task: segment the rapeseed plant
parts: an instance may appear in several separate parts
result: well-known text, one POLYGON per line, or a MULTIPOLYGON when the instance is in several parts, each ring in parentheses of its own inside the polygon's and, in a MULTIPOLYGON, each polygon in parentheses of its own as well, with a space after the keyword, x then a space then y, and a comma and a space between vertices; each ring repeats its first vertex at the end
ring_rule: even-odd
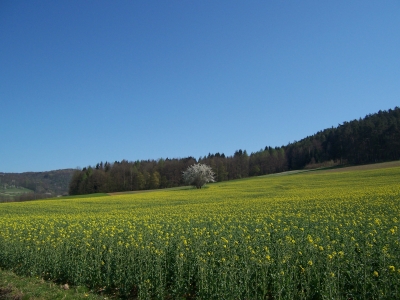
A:
POLYGON ((0 265, 18 273, 109 290, 117 288, 121 294, 128 294, 134 289, 140 299, 154 299, 177 298, 193 294, 199 299, 263 299, 267 297, 293 299, 399 298, 400 271, 399 264, 400 251, 398 232, 400 209, 400 168, 347 173, 306 174, 276 177, 262 177, 249 180, 211 184, 208 189, 165 191, 107 197, 0 204, 0 265))

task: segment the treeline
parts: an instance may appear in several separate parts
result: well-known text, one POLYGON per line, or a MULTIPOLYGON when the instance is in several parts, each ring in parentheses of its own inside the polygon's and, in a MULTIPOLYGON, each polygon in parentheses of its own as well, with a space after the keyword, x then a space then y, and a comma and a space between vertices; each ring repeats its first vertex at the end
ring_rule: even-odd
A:
POLYGON ((197 160, 192 157, 177 159, 164 159, 129 162, 125 160, 112 163, 106 162, 78 170, 73 175, 69 187, 69 195, 105 192, 112 192, 163 188, 174 187, 183 185, 182 172, 189 166, 195 163, 204 163, 211 166, 216 175, 216 181, 223 181, 299 169, 338 164, 360 164, 394 160, 400 159, 400 108, 396 108, 368 115, 363 119, 355 120, 341 124, 335 128, 326 129, 306 138, 281 147, 267 147, 249 155, 245 150, 238 150, 231 156, 226 156, 222 153, 210 154, 197 160))
POLYGON ((369 114, 365 118, 349 122, 345 122, 337 127, 323 130, 312 136, 291 144, 285 147, 288 165, 288 169, 299 169, 303 168, 309 164, 318 163, 322 163, 328 161, 335 161, 341 164, 345 163, 354 164, 362 164, 396 160, 400 159, 400 108, 396 107, 393 110, 381 111, 375 114, 369 114))
MULTIPOLYGON (((126 191, 164 188, 175 187, 184 185, 182 174, 189 166, 198 162, 207 164, 212 167, 217 181, 222 181, 247 177, 251 174, 256 175, 253 171, 250 171, 250 157, 246 151, 239 150, 232 156, 227 156, 218 153, 209 155, 198 160, 192 157, 177 159, 165 159, 129 162, 125 160, 112 163, 99 163, 93 167, 89 166, 75 172, 72 178, 69 191, 70 195, 94 193, 126 191)), ((285 157, 282 149, 271 149, 264 152, 269 154, 262 156, 265 158, 262 164, 263 172, 266 174, 285 170, 285 157)))

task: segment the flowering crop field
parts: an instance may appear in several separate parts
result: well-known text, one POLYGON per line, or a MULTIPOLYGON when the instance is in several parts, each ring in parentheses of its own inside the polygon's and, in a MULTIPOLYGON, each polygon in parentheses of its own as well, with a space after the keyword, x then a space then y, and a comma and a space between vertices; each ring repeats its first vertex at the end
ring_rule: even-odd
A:
POLYGON ((20 203, 5 203, 0 205, 0 266, 20 274, 36 276, 77 285, 86 285, 95 290, 118 291, 119 295, 145 299, 400 299, 400 167, 382 169, 347 172, 308 172, 285 176, 269 176, 211 184, 202 189, 187 189, 103 197, 40 201, 20 203))

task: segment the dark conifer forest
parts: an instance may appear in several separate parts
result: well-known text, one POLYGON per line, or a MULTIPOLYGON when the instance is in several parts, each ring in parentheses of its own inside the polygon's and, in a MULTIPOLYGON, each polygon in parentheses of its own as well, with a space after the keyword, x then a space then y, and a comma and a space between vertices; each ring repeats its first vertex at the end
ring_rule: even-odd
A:
POLYGON ((90 166, 74 172, 69 187, 69 195, 108 192, 129 191, 175 187, 183 185, 182 172, 189 166, 196 163, 203 163, 211 166, 215 173, 216 181, 223 181, 275 173, 284 171, 340 165, 354 165, 396 160, 400 159, 400 108, 396 108, 368 115, 362 119, 345 122, 334 128, 325 129, 313 135, 287 145, 273 148, 268 146, 256 152, 248 154, 246 150, 237 150, 232 156, 227 156, 222 153, 209 154, 196 160, 192 157, 173 159, 168 158, 155 160, 129 161, 101 162, 94 166, 90 166))

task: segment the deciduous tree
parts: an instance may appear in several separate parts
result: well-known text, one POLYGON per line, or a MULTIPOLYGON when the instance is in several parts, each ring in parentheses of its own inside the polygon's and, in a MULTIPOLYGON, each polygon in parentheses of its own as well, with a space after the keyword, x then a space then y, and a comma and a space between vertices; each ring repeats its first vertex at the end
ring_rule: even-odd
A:
POLYGON ((203 186, 208 182, 214 182, 214 173, 212 170, 212 168, 207 165, 198 163, 200 164, 195 164, 188 167, 186 171, 183 172, 183 178, 185 182, 186 183, 194 186, 199 189, 203 186))

